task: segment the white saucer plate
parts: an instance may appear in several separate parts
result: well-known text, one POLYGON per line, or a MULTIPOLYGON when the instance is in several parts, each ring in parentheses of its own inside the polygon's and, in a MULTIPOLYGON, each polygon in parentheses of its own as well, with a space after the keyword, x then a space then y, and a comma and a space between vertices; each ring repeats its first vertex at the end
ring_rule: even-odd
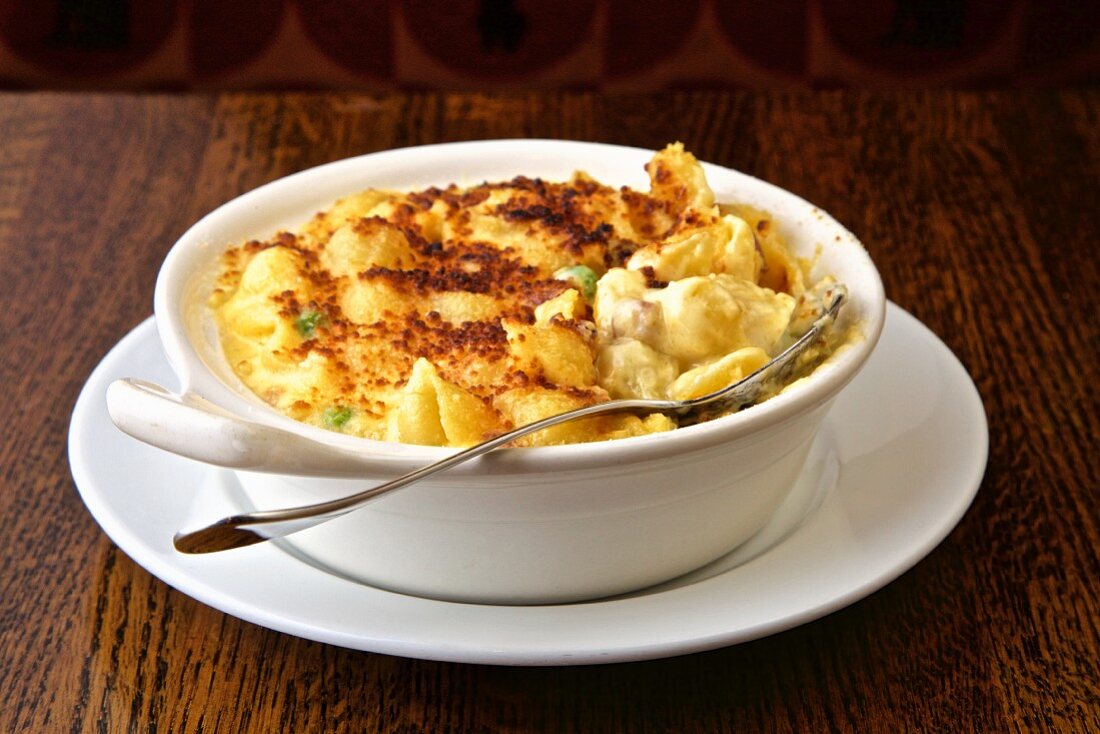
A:
POLYGON ((836 401, 813 448, 806 469, 789 499, 761 533, 725 558, 678 580, 631 595, 593 602, 548 606, 494 606, 445 602, 394 593, 357 583, 303 562, 272 543, 206 556, 187 556, 175 552, 170 539, 178 528, 247 508, 231 474, 154 449, 125 436, 112 426, 103 401, 107 384, 120 377, 138 377, 171 386, 176 380, 162 355, 151 318, 137 327, 105 357, 87 381, 74 409, 69 437, 70 464, 81 498, 107 534, 131 558, 169 585, 223 612, 280 632, 344 647, 422 659, 510 665, 572 665, 652 659, 712 649, 760 638, 819 618, 863 598, 898 577, 929 553, 961 519, 980 485, 987 459, 988 429, 980 396, 960 362, 933 333, 896 305, 890 303, 881 342, 864 369, 836 401))

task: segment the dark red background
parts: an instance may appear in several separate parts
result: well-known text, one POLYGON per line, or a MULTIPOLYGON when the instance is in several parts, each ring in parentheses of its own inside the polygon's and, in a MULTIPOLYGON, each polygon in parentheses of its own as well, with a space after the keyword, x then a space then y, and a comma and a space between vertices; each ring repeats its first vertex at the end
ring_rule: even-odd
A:
POLYGON ((0 0, 0 87, 142 89, 278 88, 390 90, 394 89, 579 88, 636 91, 688 87, 928 87, 1050 86, 1095 83, 1100 77, 1100 4, 1068 0, 682 0, 673 3, 624 0, 365 0, 39 0, 33 3, 0 0))

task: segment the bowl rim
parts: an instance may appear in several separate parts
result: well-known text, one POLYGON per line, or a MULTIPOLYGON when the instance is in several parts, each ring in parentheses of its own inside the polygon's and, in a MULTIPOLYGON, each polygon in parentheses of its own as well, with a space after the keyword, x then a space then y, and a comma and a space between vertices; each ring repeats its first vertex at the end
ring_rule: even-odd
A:
MULTIPOLYGON (((520 138, 453 142, 393 149, 336 160, 279 178, 227 201, 197 221, 173 244, 159 270, 154 295, 154 310, 159 338, 170 366, 180 379, 182 391, 196 393, 234 414, 376 460, 383 472, 395 475, 438 460, 458 450, 453 448, 394 443, 326 431, 289 418, 222 381, 205 363, 192 341, 185 313, 187 291, 196 276, 192 269, 199 250, 221 252, 238 242, 211 242, 205 233, 222 222, 252 213, 282 196, 301 196, 314 182, 355 169, 399 163, 406 159, 422 163, 436 156, 455 156, 476 161, 487 156, 566 156, 575 168, 585 169, 585 160, 601 154, 636 159, 639 166, 654 155, 650 149, 572 140, 520 138)), ((880 275, 860 241, 833 217, 790 191, 730 168, 702 162, 713 189, 715 176, 799 208, 852 247, 864 281, 857 296, 866 306, 861 323, 863 336, 834 354, 807 379, 764 402, 711 421, 666 432, 595 442, 549 446, 500 449, 480 460, 450 470, 454 474, 562 472, 665 459, 707 449, 762 433, 807 413, 835 396, 860 371, 879 339, 885 319, 886 299, 880 275)), ((363 188, 385 186, 381 182, 364 181, 363 188)), ((451 182, 440 180, 435 185, 444 186, 451 182)), ((519 169, 515 175, 532 175, 519 169)))

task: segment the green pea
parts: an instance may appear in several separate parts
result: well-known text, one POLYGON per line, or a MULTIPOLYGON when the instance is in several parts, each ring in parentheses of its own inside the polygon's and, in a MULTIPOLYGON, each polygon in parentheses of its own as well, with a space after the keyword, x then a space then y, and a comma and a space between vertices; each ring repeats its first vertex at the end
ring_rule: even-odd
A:
POLYGON ((301 312, 294 322, 297 330, 304 337, 308 337, 312 335, 321 321, 323 316, 321 312, 312 309, 308 309, 301 312))
POLYGON ((353 414, 351 408, 344 406, 329 407, 323 411, 322 418, 324 424, 328 429, 339 430, 349 421, 353 414))
POLYGON ((564 280, 572 283, 578 287, 585 299, 590 301, 594 298, 598 279, 596 273, 589 267, 582 265, 564 267, 554 273, 554 278, 560 280, 564 280))

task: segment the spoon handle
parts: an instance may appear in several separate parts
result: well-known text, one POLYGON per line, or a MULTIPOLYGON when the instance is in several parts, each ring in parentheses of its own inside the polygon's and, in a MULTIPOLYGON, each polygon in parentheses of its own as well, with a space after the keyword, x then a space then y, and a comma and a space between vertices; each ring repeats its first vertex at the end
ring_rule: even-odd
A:
POLYGON ((301 531, 348 513, 388 493, 478 457, 523 436, 566 422, 604 414, 637 410, 649 412, 679 408, 683 404, 677 401, 664 401, 624 399, 587 406, 530 423, 463 450, 390 481, 355 494, 326 502, 280 510, 258 511, 228 516, 202 528, 179 531, 174 538, 174 546, 180 552, 192 554, 211 553, 255 544, 301 531))
POLYGON ((226 517, 204 527, 177 532, 173 544, 179 552, 194 554, 216 552, 255 544, 301 531, 348 513, 384 495, 487 453, 513 440, 552 426, 578 419, 611 413, 631 411, 686 413, 712 404, 728 409, 750 402, 759 391, 760 385, 776 371, 785 370, 833 322, 844 299, 843 290, 837 292, 810 329, 780 355, 745 378, 723 389, 705 396, 689 400, 622 399, 579 408, 525 425, 454 454, 383 484, 343 498, 299 507, 239 514, 226 517))

